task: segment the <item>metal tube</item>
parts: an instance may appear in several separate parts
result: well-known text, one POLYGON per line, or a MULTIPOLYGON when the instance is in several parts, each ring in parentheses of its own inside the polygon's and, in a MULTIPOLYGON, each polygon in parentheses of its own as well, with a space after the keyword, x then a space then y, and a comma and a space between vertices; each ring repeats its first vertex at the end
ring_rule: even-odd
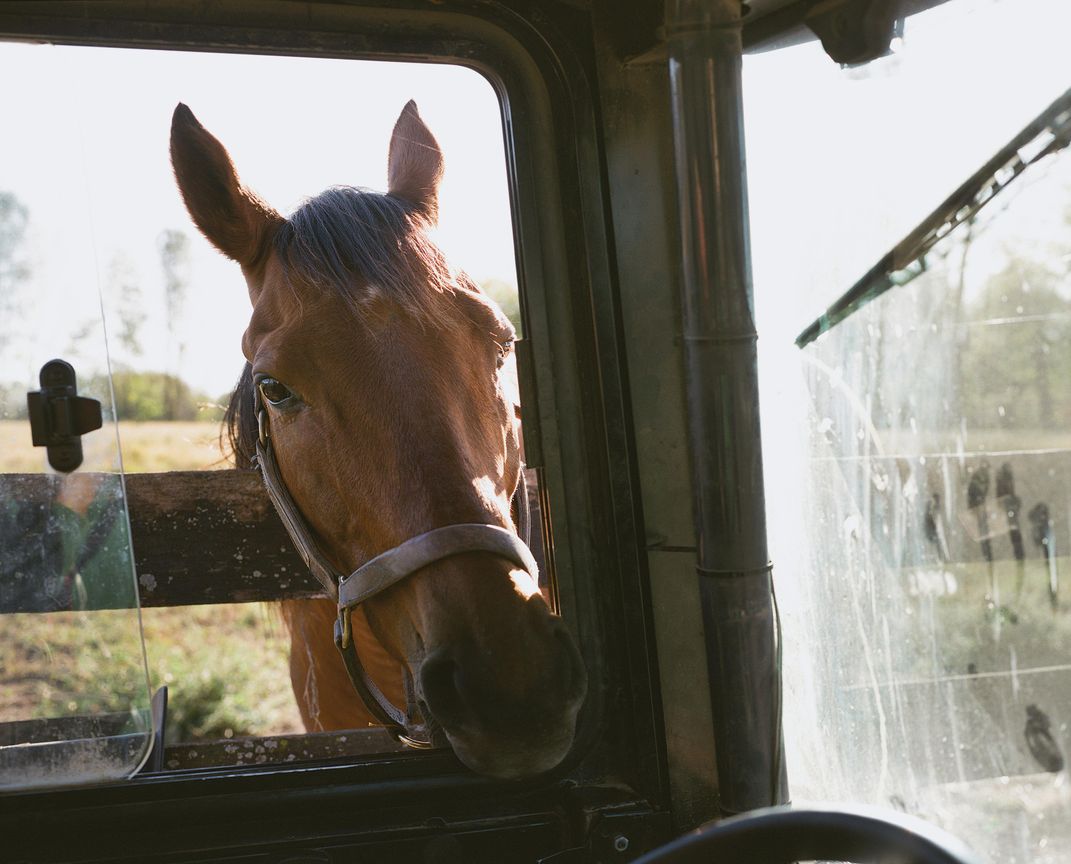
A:
POLYGON ((784 802, 787 796, 780 723, 781 687, 771 569, 767 550, 758 399, 756 336, 752 301, 742 113, 740 0, 666 0, 666 21, 682 243, 682 309, 698 558, 721 809, 726 815, 784 802))

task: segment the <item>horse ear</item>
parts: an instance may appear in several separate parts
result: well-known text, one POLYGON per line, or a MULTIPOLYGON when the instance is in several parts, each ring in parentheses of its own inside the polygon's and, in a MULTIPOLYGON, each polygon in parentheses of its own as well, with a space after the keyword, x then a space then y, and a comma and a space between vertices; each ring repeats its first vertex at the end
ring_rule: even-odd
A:
POLYGON ((203 127, 186 105, 179 103, 173 114, 170 147, 171 159, 178 186, 191 217, 206 238, 224 254, 247 268, 255 267, 262 259, 270 244, 271 236, 283 220, 279 214, 241 184, 227 151, 220 142, 203 127))
POLYGON ((389 149, 388 166, 388 189, 389 193, 410 203, 433 224, 438 220, 438 191, 444 168, 443 154, 436 139, 420 117, 415 102, 411 100, 404 107, 394 127, 389 149))

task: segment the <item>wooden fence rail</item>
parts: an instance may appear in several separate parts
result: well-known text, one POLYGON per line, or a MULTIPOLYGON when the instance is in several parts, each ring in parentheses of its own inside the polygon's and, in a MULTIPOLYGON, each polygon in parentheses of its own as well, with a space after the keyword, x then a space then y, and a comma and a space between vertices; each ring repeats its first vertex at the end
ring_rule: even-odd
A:
POLYGON ((133 545, 142 606, 169 606, 322 597, 322 588, 308 572, 270 502, 258 472, 231 470, 206 472, 175 472, 127 476, 127 485, 133 545))
MULTIPOLYGON (((218 471, 181 471, 126 475, 125 484, 141 607, 161 607, 301 599, 323 596, 323 592, 298 555, 271 504, 257 471, 222 470, 218 471)), ((108 545, 127 542, 121 529, 122 499, 119 475, 80 473, 65 477, 42 474, 0 474, 0 614, 132 607, 135 601, 127 580, 128 561, 108 545), (76 574, 90 572, 95 564, 113 587, 79 599, 76 574)), ((533 517, 533 552, 542 564, 543 546, 536 474, 529 473, 529 499, 533 517)))
MULTIPOLYGON (((127 475, 126 486, 141 605, 145 607, 236 603, 322 596, 322 590, 305 568, 269 501, 257 471, 226 470, 127 475)), ((0 536, 0 613, 57 611, 79 607, 69 586, 74 570, 101 552, 105 539, 121 516, 120 497, 115 494, 113 506, 97 507, 79 552, 83 560, 72 563, 60 550, 50 554, 40 538, 48 519, 55 519, 55 500, 64 498, 58 486, 70 480, 42 474, 0 474, 0 508, 6 508, 9 532, 12 525, 24 529, 20 536, 0 536), (50 590, 43 590, 26 580, 51 580, 50 590), (19 568, 19 561, 28 558, 37 566, 19 568), (20 541, 28 547, 20 558, 20 541)), ((78 478, 84 489, 118 484, 114 475, 83 475, 78 478)), ((105 601, 92 608, 108 608, 105 601)), ((53 535, 61 530, 53 523, 53 535)))

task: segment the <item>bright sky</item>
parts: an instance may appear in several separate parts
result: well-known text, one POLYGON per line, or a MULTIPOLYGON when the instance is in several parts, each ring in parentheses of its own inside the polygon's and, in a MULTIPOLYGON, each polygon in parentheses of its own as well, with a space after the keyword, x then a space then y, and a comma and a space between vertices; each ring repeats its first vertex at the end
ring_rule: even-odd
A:
POLYGON ((870 268, 883 254, 1034 117, 1071 85, 1071 57, 1066 38, 1071 29, 1071 4, 1041 0, 957 0, 908 19, 904 37, 893 55, 856 70, 842 70, 815 43, 746 58, 744 67, 747 150, 755 283, 763 348, 775 343, 790 345, 799 331, 870 268))
MULTIPOLYGON (((794 338, 940 202, 1071 85, 1071 57, 1066 38, 1071 29, 1071 4, 1040 0, 957 0, 908 19, 904 35, 894 54, 856 70, 843 70, 829 60, 816 42, 744 59, 745 111, 755 301, 758 332, 767 501, 773 560, 796 561, 800 547, 797 500, 784 490, 801 488, 809 399, 794 338)), ((1022 226, 1022 242, 1043 245, 1068 229, 1061 219, 1050 224, 1022 226)), ((1063 182, 1049 185, 1052 195, 1070 197, 1063 182)), ((793 591, 793 579, 785 580, 785 593, 793 591)))
MULTIPOLYGON (((250 312, 240 271, 204 242, 188 218, 175 187, 168 159, 169 118, 176 103, 183 100, 228 149, 244 181, 284 213, 331 184, 347 184, 385 190, 387 149, 391 129, 403 105, 412 97, 445 151, 446 174, 441 192, 441 224, 437 239, 453 262, 478 280, 516 281, 501 120, 497 98, 487 81, 471 70, 450 66, 0 44, 0 80, 19 84, 1 88, 0 189, 14 192, 30 211, 29 249, 33 266, 32 303, 19 319, 25 335, 46 311, 58 329, 67 335, 94 318, 98 282, 110 308, 116 300, 108 285, 113 260, 122 256, 136 271, 149 318, 143 329, 144 357, 130 357, 111 339, 112 359, 154 369, 167 368, 162 276, 156 241, 163 229, 183 229, 193 242, 191 287, 180 334, 187 346, 180 371, 184 378, 215 397, 229 389, 241 368, 239 340, 250 312)), ((67 349, 68 336, 23 338, 17 361, 11 348, 0 365, 34 367, 67 349)), ((97 332, 83 340, 83 352, 101 358, 104 342, 97 332)), ((107 309, 110 332, 118 329, 114 308, 107 309)))
MULTIPOLYGON (((0 137, 0 190, 14 191, 31 210, 30 247, 36 310, 54 315, 58 329, 72 332, 93 316, 97 285, 102 285, 112 333, 118 328, 108 274, 117 255, 135 268, 149 318, 144 328, 145 356, 131 359, 112 339, 112 358, 150 368, 167 368, 162 279, 156 244, 163 228, 180 228, 194 240, 191 290, 180 337, 187 345, 181 375, 215 396, 227 390, 241 364, 238 341, 249 311, 238 269, 201 240, 182 208, 167 161, 167 134, 173 105, 184 100, 229 149, 244 179, 283 211, 334 182, 383 188, 389 131, 403 103, 413 97, 447 153, 440 242, 454 261, 478 279, 516 281, 499 108, 491 86, 473 71, 447 66, 0 44, 0 79, 20 86, 0 88, 5 134, 0 137)), ((896 54, 860 70, 840 70, 813 44, 745 59, 745 106, 756 296, 764 364, 790 362, 794 335, 990 154, 1071 83, 1071 53, 1065 49, 1071 5, 1043 0, 958 0, 911 19, 896 54)), ((27 370, 68 346, 36 335, 36 346, 19 354, 27 370)), ((38 333, 32 310, 19 319, 26 333, 38 333)), ((93 337, 82 344, 102 356, 102 340, 93 337)))

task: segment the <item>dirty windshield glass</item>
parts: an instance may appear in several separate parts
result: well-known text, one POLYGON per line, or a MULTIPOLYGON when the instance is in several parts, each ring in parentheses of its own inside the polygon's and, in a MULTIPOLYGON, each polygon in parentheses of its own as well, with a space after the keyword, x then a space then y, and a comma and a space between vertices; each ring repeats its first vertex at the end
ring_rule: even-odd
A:
MULTIPOLYGON (((1067 862, 1071 847, 1071 573, 1071 155, 1054 146, 985 205, 935 241, 923 259, 903 263, 887 289, 800 350, 790 347, 797 334, 913 228, 903 215, 914 200, 916 223, 1071 84, 1065 50, 1047 35, 1067 14, 1048 4, 954 2, 910 19, 895 53, 868 70, 840 70, 808 47, 776 62, 802 69, 832 125, 806 133, 812 151, 825 134, 839 137, 795 185, 798 192, 821 177, 823 196, 794 199, 785 188, 754 182, 757 308, 764 341, 764 429, 773 441, 766 465, 775 567, 785 633, 785 731, 792 799, 877 804, 917 814, 951 829, 990 862, 1067 862), (984 47, 1010 33, 1032 60, 990 56, 984 47), (786 244, 798 257, 786 258, 772 226, 799 219, 786 244), (854 150, 857 163, 836 165, 837 149, 854 150), (832 107, 859 106, 851 118, 832 107)), ((753 177, 761 178, 765 156, 755 130, 768 124, 786 94, 767 89, 761 57, 750 78, 756 114, 749 155, 753 177)))

